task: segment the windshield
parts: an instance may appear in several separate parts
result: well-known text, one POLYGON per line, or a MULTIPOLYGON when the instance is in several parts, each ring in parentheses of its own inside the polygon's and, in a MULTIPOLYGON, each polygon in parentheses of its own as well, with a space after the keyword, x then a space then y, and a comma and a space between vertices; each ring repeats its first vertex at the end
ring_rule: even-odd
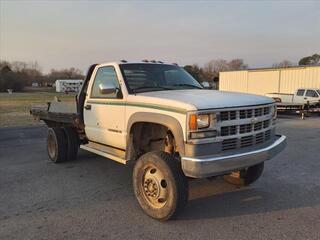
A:
POLYGON ((189 74, 182 68, 174 65, 158 64, 144 64, 121 64, 120 67, 130 93, 134 93, 156 91, 168 90, 189 89, 202 89, 203 87, 189 74))
POLYGON ((319 90, 316 90, 318 93, 320 97, 320 88, 319 90))

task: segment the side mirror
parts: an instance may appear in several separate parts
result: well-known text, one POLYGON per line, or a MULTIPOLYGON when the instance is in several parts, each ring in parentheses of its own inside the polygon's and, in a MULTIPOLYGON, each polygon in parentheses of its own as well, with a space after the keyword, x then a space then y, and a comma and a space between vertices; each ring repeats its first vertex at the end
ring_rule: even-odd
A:
POLYGON ((118 89, 116 86, 110 84, 101 84, 100 83, 99 88, 100 93, 104 95, 105 94, 109 94, 116 93, 117 95, 118 89))

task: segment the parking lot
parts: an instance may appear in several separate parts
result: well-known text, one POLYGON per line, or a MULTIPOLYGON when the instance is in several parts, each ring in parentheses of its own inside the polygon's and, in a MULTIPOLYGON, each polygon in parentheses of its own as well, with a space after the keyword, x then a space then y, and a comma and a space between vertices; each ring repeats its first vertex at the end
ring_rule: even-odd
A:
POLYGON ((288 137, 288 147, 272 161, 266 163, 263 176, 250 187, 237 188, 220 180, 198 180, 190 182, 190 199, 186 209, 177 219, 166 222, 159 222, 151 219, 141 211, 134 197, 131 182, 132 165, 124 166, 112 161, 107 161, 101 157, 81 151, 76 161, 53 165, 48 159, 46 151, 46 130, 44 126, 0 128, 0 239, 173 239, 320 239, 320 117, 313 117, 302 121, 295 116, 286 117, 282 116, 279 120, 278 131, 288 137))

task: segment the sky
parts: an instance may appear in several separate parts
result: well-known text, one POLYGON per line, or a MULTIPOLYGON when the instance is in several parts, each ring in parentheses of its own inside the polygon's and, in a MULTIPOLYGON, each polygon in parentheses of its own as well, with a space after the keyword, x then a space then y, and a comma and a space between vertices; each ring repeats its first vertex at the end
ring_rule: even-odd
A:
POLYGON ((15 61, 37 61, 45 73, 53 68, 57 69, 75 67, 85 71, 90 64, 121 60, 125 59, 131 61, 146 59, 155 59, 171 63, 176 62, 180 65, 196 63, 202 65, 212 59, 225 59, 242 58, 251 68, 262 67, 268 67, 277 62, 287 59, 294 62, 298 62, 300 58, 320 52, 320 1, 177 1, 75 1, 60 0, 52 1, 15 1, 0 0, 0 60, 15 61))

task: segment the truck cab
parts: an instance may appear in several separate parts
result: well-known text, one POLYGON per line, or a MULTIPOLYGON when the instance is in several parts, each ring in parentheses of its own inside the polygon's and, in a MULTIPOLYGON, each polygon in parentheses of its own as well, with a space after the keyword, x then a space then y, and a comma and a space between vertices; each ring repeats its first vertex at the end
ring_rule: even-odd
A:
POLYGON ((301 103, 314 102, 319 102, 320 100, 320 89, 310 88, 305 88, 307 89, 302 88, 301 89, 297 89, 295 93, 293 102, 301 103))
POLYGON ((222 176, 229 182, 240 185, 249 185, 261 176, 265 160, 271 159, 285 148, 286 136, 276 134, 276 104, 271 98, 248 94, 225 92, 206 89, 180 66, 154 61, 132 62, 120 61, 91 66, 75 104, 77 110, 68 112, 64 102, 51 102, 46 110, 32 109, 31 114, 47 123, 48 127, 48 148, 49 158, 54 162, 62 162, 76 157, 78 147, 124 164, 134 161, 133 184, 136 198, 146 214, 158 220, 166 220, 176 215, 186 204, 188 197, 188 179, 222 176))
POLYGON ((306 104, 315 105, 319 103, 320 99, 320 89, 314 88, 299 88, 293 93, 295 94, 277 93, 270 93, 265 95, 272 98, 277 102, 283 105, 288 104, 286 105, 299 104, 306 104))

